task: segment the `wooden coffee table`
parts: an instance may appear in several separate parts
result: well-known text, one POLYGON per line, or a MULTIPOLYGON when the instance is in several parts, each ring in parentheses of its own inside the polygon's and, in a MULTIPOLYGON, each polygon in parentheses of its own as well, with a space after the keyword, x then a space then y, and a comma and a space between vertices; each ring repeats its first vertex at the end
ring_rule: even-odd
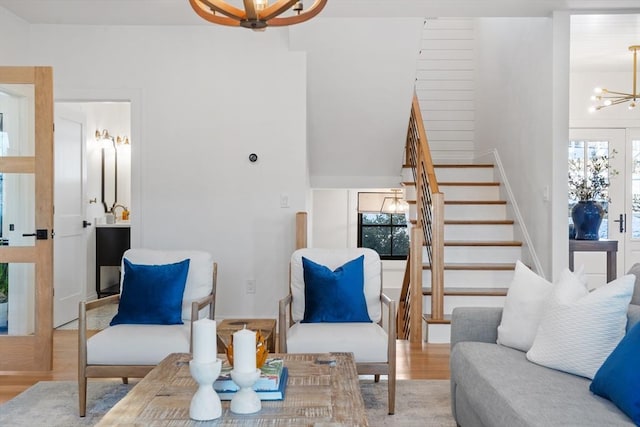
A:
MULTIPOLYGON (((229 401, 222 401, 222 416, 206 425, 225 426, 253 426, 258 425, 281 426, 304 426, 313 425, 368 426, 355 363, 351 353, 332 353, 328 354, 275 354, 274 357, 282 357, 289 371, 285 400, 279 401, 263 401, 261 410, 255 414, 240 415, 232 413, 229 408, 229 401)), ((142 380, 118 403, 103 417, 98 426, 193 426, 204 425, 189 418, 189 404, 198 386, 190 375, 188 363, 191 358, 191 354, 172 354, 165 359, 142 380)))

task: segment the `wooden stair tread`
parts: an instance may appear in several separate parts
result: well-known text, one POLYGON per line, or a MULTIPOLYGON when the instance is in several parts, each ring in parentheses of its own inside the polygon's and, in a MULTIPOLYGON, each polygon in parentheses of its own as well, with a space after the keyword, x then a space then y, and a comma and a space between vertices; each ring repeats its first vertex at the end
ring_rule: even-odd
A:
POLYGON ((483 200, 479 201, 475 200, 448 200, 450 201, 444 200, 445 205, 506 205, 506 201, 502 200, 483 200))
POLYGON ((515 221, 511 220, 445 220, 444 223, 446 225, 513 225, 515 221))
POLYGON ((457 247, 461 246, 490 247, 494 246, 501 247, 517 247, 522 246, 522 242, 518 241, 445 241, 444 244, 446 246, 455 246, 457 247))
POLYGON ((415 186, 416 184, 416 182, 414 181, 405 181, 401 182, 401 185, 406 186, 415 186))
POLYGON ((464 182, 460 181, 462 182, 438 182, 439 187, 440 186, 492 186, 500 186, 500 182, 464 182))
POLYGON ((445 314, 442 319, 433 319, 429 313, 425 313, 424 315, 423 313, 423 320, 425 321, 429 324, 450 324, 451 322, 451 315, 449 314, 445 314))
MULTIPOLYGON (((515 263, 497 263, 493 264, 489 263, 444 263, 444 270, 469 271, 515 271, 515 263)), ((428 270, 431 268, 429 263, 424 263, 423 266, 423 270, 428 270)))
MULTIPOLYGON (((508 288, 474 288, 452 287, 444 287, 444 295, 447 296, 506 296, 508 288)), ((429 287, 422 287, 422 295, 432 295, 432 289, 429 285, 429 287)))

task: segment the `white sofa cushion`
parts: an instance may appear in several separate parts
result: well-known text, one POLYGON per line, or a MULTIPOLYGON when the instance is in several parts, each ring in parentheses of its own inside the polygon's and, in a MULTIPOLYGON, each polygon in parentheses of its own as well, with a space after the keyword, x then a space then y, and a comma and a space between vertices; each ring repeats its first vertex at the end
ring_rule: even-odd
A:
POLYGON ((553 285, 543 277, 539 276, 518 260, 516 264, 514 276, 507 293, 500 325, 497 330, 498 334, 497 343, 509 347, 528 352, 532 344, 542 315, 544 304, 551 292, 553 285))
POLYGON ((387 333, 376 323, 296 323, 287 331, 287 353, 316 353, 339 352, 352 352, 356 362, 387 362, 388 356, 387 352, 388 338, 387 333))
POLYGON ((87 340, 87 363, 93 365, 156 365, 171 353, 188 353, 190 340, 190 321, 182 325, 133 325, 125 324, 108 327, 87 340))
POLYGON ((562 281, 555 287, 549 300, 548 308, 545 310, 532 346, 527 353, 527 359, 540 365, 592 379, 598 369, 624 336, 627 320, 627 312, 635 281, 635 275, 626 275, 589 293, 583 285, 575 281, 562 281))
MULTIPOLYGON (((182 317, 183 321, 191 320, 191 303, 196 300, 204 297, 210 294, 212 288, 213 268, 213 258, 208 252, 200 251, 176 250, 157 250, 141 248, 136 248, 125 251, 123 258, 127 258, 132 264, 153 265, 159 265, 175 263, 186 259, 190 259, 189 269, 185 286, 182 305, 182 317)), ((124 265, 122 265, 121 270, 123 272, 121 280, 121 289, 124 278, 124 265)))
POLYGON ((364 273, 364 291, 368 314, 373 323, 381 320, 382 312, 380 296, 381 292, 381 262, 378 253, 368 248, 322 249, 314 248, 297 249, 292 255, 290 267, 291 271, 292 318, 295 323, 303 320, 305 308, 304 273, 302 262, 302 256, 318 264, 324 265, 333 271, 347 262, 364 255, 363 269, 364 273))

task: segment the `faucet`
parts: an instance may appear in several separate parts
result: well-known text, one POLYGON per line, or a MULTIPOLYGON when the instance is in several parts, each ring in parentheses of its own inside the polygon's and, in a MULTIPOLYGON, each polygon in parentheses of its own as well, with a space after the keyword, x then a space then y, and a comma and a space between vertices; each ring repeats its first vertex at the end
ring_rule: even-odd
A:
MULTIPOLYGON (((127 212, 128 214, 128 208, 120 204, 113 204, 115 205, 111 208, 111 212, 117 220, 118 217, 116 213, 116 208, 120 207, 121 208, 123 209, 123 215, 124 217, 124 212, 127 212)), ((122 218, 122 220, 125 220, 125 218, 122 218)))

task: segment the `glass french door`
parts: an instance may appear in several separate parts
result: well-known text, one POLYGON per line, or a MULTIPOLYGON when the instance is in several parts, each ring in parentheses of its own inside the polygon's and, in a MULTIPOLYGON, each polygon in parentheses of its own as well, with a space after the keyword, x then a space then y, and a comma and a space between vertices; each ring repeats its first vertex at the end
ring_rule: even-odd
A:
POLYGON ((0 67, 0 371, 36 370, 52 370, 53 322, 53 246, 52 242, 53 208, 53 116, 52 68, 48 67, 0 67))
POLYGON ((625 197, 627 201, 627 211, 626 209, 627 220, 625 238, 625 250, 624 254, 626 271, 634 264, 640 262, 640 128, 633 128, 626 131, 626 169, 625 179, 627 186, 625 193, 625 197))
MULTIPOLYGON (((625 193, 627 187, 626 170, 626 133, 624 129, 571 129, 568 155, 570 174, 578 168, 588 164, 590 158, 605 155, 609 157, 610 171, 607 178, 610 185, 608 190, 609 201, 603 203, 605 210, 605 215, 600 230, 600 239, 618 240, 617 264, 616 269, 619 277, 625 270, 626 225, 627 203, 625 193)), ((583 267, 590 289, 606 283, 606 254, 597 252, 576 252, 574 260, 575 269, 583 267)), ((570 208, 576 201, 569 200, 568 207, 568 217, 571 224, 570 208)))

